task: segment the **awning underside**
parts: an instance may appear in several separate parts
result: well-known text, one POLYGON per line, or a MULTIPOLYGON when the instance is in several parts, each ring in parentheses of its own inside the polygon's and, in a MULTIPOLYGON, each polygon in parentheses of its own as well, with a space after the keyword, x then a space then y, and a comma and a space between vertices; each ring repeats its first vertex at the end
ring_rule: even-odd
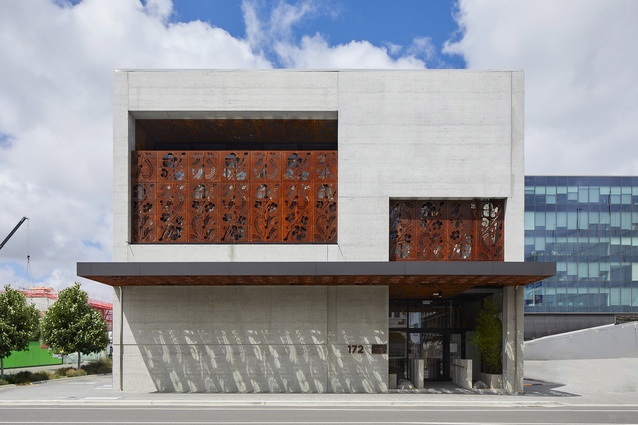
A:
POLYGON ((388 285, 391 298, 429 298, 438 292, 444 299, 477 287, 524 286, 555 275, 556 263, 494 262, 476 262, 288 262, 266 263, 244 262, 155 262, 135 263, 128 262, 92 263, 77 263, 77 275, 82 277, 112 286, 177 286, 202 285, 213 286, 238 285, 388 285))

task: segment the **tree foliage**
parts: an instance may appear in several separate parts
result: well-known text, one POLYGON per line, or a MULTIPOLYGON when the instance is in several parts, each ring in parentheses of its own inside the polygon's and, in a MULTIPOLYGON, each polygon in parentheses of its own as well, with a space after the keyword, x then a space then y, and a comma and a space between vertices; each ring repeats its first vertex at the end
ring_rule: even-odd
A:
POLYGON ((476 345, 482 356, 483 362, 484 372, 495 374, 502 374, 502 323, 499 317, 499 311, 495 305, 491 301, 486 301, 484 307, 479 313, 477 317, 475 332, 472 342, 476 345))
POLYGON ((12 351, 23 351, 27 349, 32 338, 38 328, 40 316, 39 312, 35 306, 27 302, 25 295, 17 290, 11 288, 7 285, 4 293, 0 293, 0 377, 4 376, 3 360, 10 355, 12 351))
POLYGON ((54 352, 64 354, 78 352, 78 370, 80 366, 80 353, 86 354, 100 351, 106 348, 108 342, 107 325, 101 314, 89 306, 87 293, 81 289, 78 282, 72 287, 66 288, 59 293, 58 299, 48 310, 41 323, 41 341, 50 347, 54 352))

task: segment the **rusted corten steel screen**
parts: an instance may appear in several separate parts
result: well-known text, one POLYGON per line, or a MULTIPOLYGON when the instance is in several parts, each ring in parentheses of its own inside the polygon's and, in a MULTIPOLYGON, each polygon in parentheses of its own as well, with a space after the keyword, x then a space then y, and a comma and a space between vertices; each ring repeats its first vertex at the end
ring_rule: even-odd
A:
POLYGON ((504 200, 396 200, 390 202, 390 261, 504 261, 504 200))
POLYGON ((237 243, 248 242, 271 243, 337 243, 337 151, 134 151, 132 155, 132 243, 237 243))

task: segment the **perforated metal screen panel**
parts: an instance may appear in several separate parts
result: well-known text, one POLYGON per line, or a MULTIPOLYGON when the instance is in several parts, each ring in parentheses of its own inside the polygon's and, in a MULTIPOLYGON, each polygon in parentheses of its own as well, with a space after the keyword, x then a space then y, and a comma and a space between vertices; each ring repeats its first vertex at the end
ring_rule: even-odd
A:
POLYGON ((391 261, 504 261, 504 199, 490 199, 488 200, 391 200, 390 205, 390 239, 389 256, 391 261))
POLYGON ((134 151, 132 155, 131 243, 137 243, 337 243, 337 151, 134 151))

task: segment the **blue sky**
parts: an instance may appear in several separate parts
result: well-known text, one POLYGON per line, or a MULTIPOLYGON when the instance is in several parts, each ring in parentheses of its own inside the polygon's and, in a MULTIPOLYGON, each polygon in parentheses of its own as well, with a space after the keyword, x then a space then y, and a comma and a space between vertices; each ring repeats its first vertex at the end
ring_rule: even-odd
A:
MULTIPOLYGON (((366 40, 375 45, 382 46, 391 44, 399 46, 410 46, 414 39, 420 37, 428 37, 440 52, 445 42, 451 39, 458 39, 460 35, 459 26, 452 17, 458 7, 455 1, 398 0, 394 1, 382 0, 329 0, 317 4, 306 16, 293 26, 294 38, 298 42, 302 34, 322 33, 330 44, 346 44, 354 40, 366 40)), ((175 0, 172 21, 187 22, 193 20, 200 20, 224 29, 234 36, 241 38, 246 37, 246 30, 241 3, 221 0, 175 0)), ((431 68, 465 68, 465 62, 461 55, 444 55, 438 54, 437 59, 427 66, 431 68)), ((274 1, 262 1, 256 3, 262 15, 267 16, 278 3, 274 1)), ((277 68, 282 64, 276 63, 277 68)))
POLYGON ((112 75, 114 69, 160 69, 347 68, 405 69, 450 68, 524 70, 525 80, 525 168, 528 175, 638 175, 638 0, 465 0, 451 1, 429 0, 143 0, 0 0, 0 217, 0 238, 4 238, 23 215, 30 218, 28 228, 22 227, 0 252, 0 285, 25 286, 40 284, 60 289, 79 281, 93 298, 110 299, 110 288, 78 278, 74 270, 78 261, 112 261, 112 75), (26 255, 31 255, 31 279, 25 279, 26 255))

